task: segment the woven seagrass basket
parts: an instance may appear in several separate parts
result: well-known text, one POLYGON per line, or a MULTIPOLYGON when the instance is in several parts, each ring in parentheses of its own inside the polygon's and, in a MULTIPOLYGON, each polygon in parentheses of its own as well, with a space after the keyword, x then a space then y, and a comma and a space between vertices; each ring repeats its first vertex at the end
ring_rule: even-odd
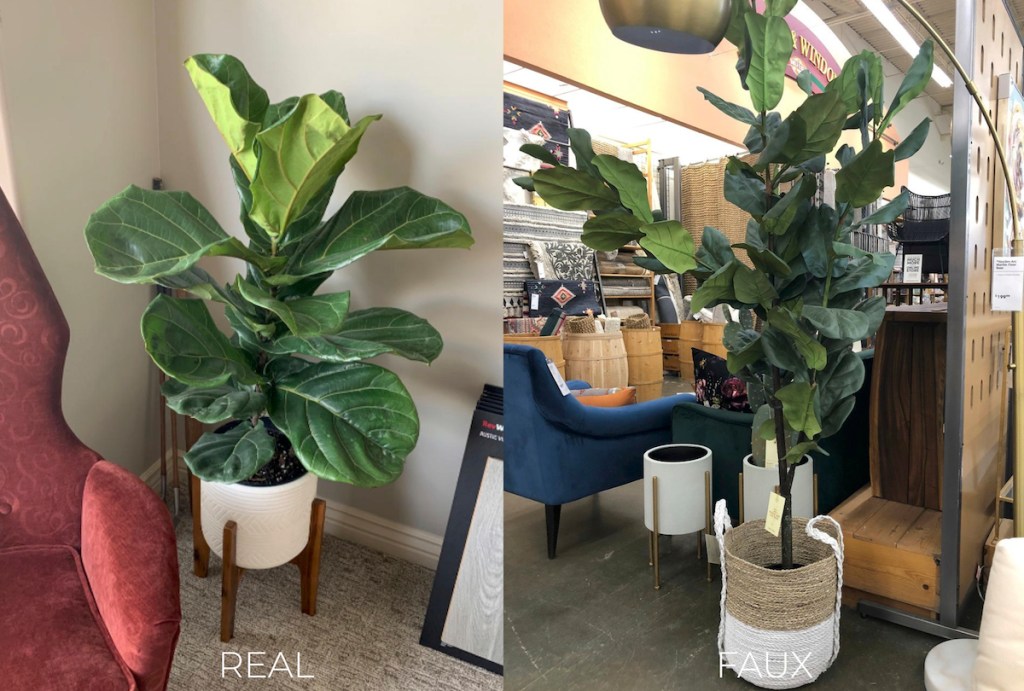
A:
POLYGON ((768 568, 781 562, 780 540, 765 530, 763 520, 749 521, 735 528, 729 527, 724 504, 716 509, 716 529, 722 554, 723 590, 719 645, 723 661, 745 680, 762 688, 778 689, 795 688, 812 682, 832 664, 839 651, 839 624, 842 576, 842 535, 838 524, 826 515, 810 520, 793 518, 793 562, 804 566, 785 571, 768 568))

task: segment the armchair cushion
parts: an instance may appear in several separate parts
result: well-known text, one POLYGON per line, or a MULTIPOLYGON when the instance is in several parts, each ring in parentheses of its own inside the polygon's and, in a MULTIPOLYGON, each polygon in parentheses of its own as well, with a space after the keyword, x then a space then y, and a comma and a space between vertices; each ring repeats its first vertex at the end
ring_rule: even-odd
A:
POLYGON ((131 473, 105 460, 94 465, 86 479, 82 514, 82 562, 100 614, 118 651, 138 681, 141 691, 165 688, 179 631, 180 618, 178 562, 173 529, 167 509, 151 489, 131 473))
POLYGON ((74 689, 78 691, 114 691, 120 689, 135 690, 137 686, 127 666, 117 653, 97 611, 78 555, 72 547, 59 545, 0 548, 0 655, 3 687, 13 689, 74 689))

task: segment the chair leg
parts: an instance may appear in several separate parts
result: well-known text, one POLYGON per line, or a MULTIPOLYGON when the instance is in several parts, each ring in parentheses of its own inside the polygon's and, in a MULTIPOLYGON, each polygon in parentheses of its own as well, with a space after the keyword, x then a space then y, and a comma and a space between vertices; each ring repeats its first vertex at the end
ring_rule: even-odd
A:
POLYGON ((201 525, 200 479, 196 476, 190 475, 191 510, 193 523, 193 569, 196 576, 203 578, 207 577, 210 553, 210 548, 203 535, 201 525))
POLYGON ((229 521, 225 524, 223 538, 221 624, 221 642, 228 642, 233 638, 238 587, 243 571, 236 563, 237 525, 234 521, 229 521))
POLYGON ((556 555, 556 550, 561 509, 561 505, 545 505, 545 509, 547 532, 547 541, 548 559, 554 559, 556 555))
POLYGON ((301 553, 290 561, 298 567, 300 573, 301 603, 301 612, 312 616, 316 614, 316 609, 321 551, 325 513, 325 501, 321 499, 314 499, 312 506, 309 535, 307 544, 301 553))

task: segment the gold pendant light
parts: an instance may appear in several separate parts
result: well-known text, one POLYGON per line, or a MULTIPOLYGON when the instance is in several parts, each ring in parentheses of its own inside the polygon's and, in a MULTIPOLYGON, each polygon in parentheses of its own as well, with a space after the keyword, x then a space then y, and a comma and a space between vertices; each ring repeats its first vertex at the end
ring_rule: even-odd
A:
POLYGON ((600 6, 606 23, 617 38, 640 47, 666 52, 689 54, 709 53, 722 41, 730 21, 731 9, 731 0, 600 0, 600 6))

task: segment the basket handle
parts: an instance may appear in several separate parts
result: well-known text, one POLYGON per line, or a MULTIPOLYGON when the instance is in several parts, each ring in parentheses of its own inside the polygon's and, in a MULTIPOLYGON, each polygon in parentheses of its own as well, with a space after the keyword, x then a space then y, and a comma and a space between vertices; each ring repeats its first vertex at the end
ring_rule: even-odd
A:
POLYGON ((836 600, 834 616, 834 637, 833 652, 830 664, 835 661, 840 649, 840 613, 842 602, 843 564, 844 546, 842 529, 838 522, 830 516, 823 515, 812 518, 807 524, 805 530, 808 536, 831 547, 835 556, 837 573, 837 583, 836 600), (836 538, 817 527, 824 523, 829 524, 835 528, 836 538))
POLYGON ((714 516, 714 529, 719 549, 719 555, 722 577, 722 583, 720 603, 720 623, 718 635, 718 643, 719 653, 724 652, 724 646, 726 611, 726 583, 727 579, 726 568, 725 547, 724 543, 725 535, 732 527, 726 500, 721 498, 715 505, 714 516))

